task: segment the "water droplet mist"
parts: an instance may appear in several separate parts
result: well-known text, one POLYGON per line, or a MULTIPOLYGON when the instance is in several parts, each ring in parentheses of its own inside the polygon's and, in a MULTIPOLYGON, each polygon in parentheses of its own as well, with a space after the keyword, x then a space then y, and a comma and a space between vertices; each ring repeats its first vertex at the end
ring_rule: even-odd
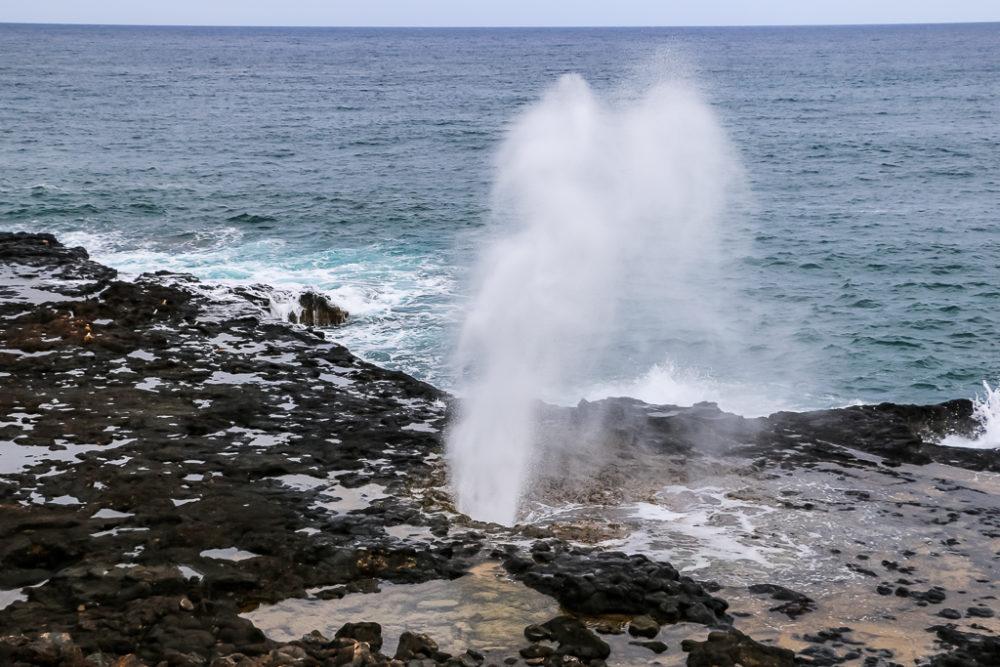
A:
POLYGON ((563 400, 604 368, 620 362, 679 324, 713 330, 711 310, 702 279, 716 260, 717 224, 740 170, 714 112, 695 90, 683 82, 661 82, 611 103, 600 98, 579 75, 566 75, 515 122, 497 154, 492 213, 497 235, 483 254, 473 297, 458 341, 456 363, 465 378, 459 415, 448 434, 447 452, 459 509, 476 519, 507 524, 515 523, 524 488, 530 483, 533 457, 541 445, 535 438, 539 400, 563 400))

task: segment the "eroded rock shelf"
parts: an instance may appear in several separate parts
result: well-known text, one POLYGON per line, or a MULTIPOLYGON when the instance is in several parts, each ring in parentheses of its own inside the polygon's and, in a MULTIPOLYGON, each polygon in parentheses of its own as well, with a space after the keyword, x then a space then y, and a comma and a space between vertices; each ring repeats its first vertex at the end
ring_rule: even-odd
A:
POLYGON ((256 298, 233 292, 223 299, 189 275, 158 274, 127 281, 47 234, 0 235, 0 665, 193 665, 538 664, 789 665, 1000 665, 995 571, 1000 543, 1000 457, 992 450, 955 449, 934 444, 944 432, 974 430, 968 400, 933 406, 879 405, 745 420, 708 404, 682 408, 617 399, 546 410, 530 515, 539 520, 512 528, 476 523, 456 511, 448 492, 441 441, 453 399, 426 383, 361 361, 322 331, 274 320, 256 298), (707 566, 694 562, 710 549, 700 536, 734 535, 744 552, 707 566), (704 512, 704 522, 662 521, 659 535, 648 517, 680 510, 704 512), (661 556, 672 553, 693 563, 672 565, 661 556))

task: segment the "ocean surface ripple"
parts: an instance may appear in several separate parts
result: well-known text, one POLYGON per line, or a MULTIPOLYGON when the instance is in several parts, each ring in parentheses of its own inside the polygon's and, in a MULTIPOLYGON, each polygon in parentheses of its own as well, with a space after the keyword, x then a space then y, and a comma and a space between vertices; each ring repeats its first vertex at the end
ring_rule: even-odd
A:
POLYGON ((85 245, 97 260, 129 274, 162 269, 194 273, 205 280, 317 287, 345 305, 356 317, 334 335, 361 356, 450 388, 457 385, 447 362, 467 300, 470 268, 494 234, 488 215, 496 152, 512 120, 565 73, 577 73, 605 96, 657 69, 694 82, 715 109, 744 166, 747 196, 729 209, 721 226, 725 271, 706 272, 703 282, 725 296, 716 339, 680 320, 651 336, 645 349, 621 354, 564 399, 625 393, 653 401, 689 403, 706 398, 743 414, 882 401, 925 403, 976 394, 1000 376, 1000 237, 997 216, 1000 135, 999 24, 932 26, 704 29, 405 30, 161 28, 0 25, 0 165, 0 230, 50 231, 67 243, 85 245))

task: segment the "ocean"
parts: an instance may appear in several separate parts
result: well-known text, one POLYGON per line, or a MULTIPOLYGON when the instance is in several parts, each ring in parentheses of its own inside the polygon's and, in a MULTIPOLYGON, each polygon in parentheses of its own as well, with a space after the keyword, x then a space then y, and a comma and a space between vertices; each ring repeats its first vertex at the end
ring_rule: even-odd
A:
MULTIPOLYGON (((830 27, 587 29, 312 29, 64 26, 0 25, 0 231, 47 231, 126 275, 162 270, 192 273, 211 284, 260 283, 291 289, 317 288, 351 312, 351 322, 327 335, 366 359, 462 393, 468 369, 455 361, 466 316, 490 296, 482 291, 485 261, 525 224, 496 214, 505 174, 501 155, 519 126, 570 75, 597 107, 625 115, 651 86, 665 83, 697 98, 695 118, 649 119, 632 127, 637 150, 658 140, 679 142, 662 183, 629 156, 614 164, 634 176, 600 204, 613 211, 636 202, 662 202, 664 215, 646 206, 643 223, 662 231, 653 243, 638 243, 631 227, 599 246, 640 245, 646 261, 671 265, 658 279, 627 271, 601 283, 601 300, 614 306, 597 314, 630 334, 592 339, 590 355, 545 398, 567 403, 609 395, 632 395, 650 402, 688 404, 707 399, 744 415, 875 402, 926 403, 975 396, 1000 377, 1000 24, 830 27), (674 225, 691 213, 685 201, 714 201, 710 241, 687 247, 674 225), (716 131, 710 147, 687 124, 706 117, 716 131), (723 170, 726 195, 715 196, 723 170)), ((560 238, 576 238, 581 210, 566 208, 560 238)), ((561 195, 541 180, 546 210, 559 217, 561 195)), ((530 325, 540 317, 513 301, 509 317, 530 325)), ((594 177, 585 189, 600 194, 607 181, 594 177)), ((557 152, 574 151, 572 136, 557 152)))

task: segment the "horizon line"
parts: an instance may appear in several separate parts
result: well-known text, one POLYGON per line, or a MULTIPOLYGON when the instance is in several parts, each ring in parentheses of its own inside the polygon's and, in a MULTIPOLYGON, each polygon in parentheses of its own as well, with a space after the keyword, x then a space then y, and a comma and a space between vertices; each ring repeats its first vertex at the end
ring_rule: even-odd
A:
POLYGON ((52 21, 0 21, 1 26, 52 26, 75 27, 122 27, 145 28, 249 28, 272 29, 277 28, 300 29, 434 29, 438 30, 505 29, 665 29, 692 28, 788 28, 922 26, 945 25, 981 25, 1000 24, 999 19, 976 21, 940 21, 873 23, 864 22, 854 23, 776 23, 714 24, 638 25, 443 25, 314 25, 292 24, 238 24, 216 23, 109 23, 105 22, 79 23, 52 21))

